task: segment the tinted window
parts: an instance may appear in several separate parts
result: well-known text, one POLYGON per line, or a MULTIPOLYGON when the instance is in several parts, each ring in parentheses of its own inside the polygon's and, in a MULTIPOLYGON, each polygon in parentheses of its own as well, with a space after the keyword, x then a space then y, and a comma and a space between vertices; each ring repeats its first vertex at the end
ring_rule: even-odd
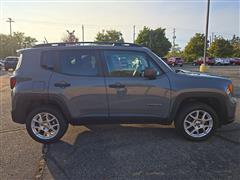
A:
POLYGON ((22 62, 23 54, 21 53, 18 60, 17 66, 16 66, 15 70, 19 69, 19 67, 20 67, 22 62))
POLYGON ((66 50, 58 51, 52 50, 54 51, 47 51, 43 52, 41 62, 41 64, 44 68, 53 69, 61 73, 72 75, 81 76, 95 76, 99 74, 99 64, 96 58, 95 54, 88 50, 66 50))
POLYGON ((65 74, 83 76, 95 76, 99 74, 99 67, 96 56, 91 51, 79 50, 71 50, 69 51, 60 51, 59 53, 59 57, 60 71, 65 74))
POLYGON ((161 75, 161 71, 159 68, 145 53, 130 51, 105 51, 104 54, 107 63, 108 71, 110 76, 121 77, 143 77, 144 70, 147 68, 153 68, 157 71, 157 75, 161 75))
POLYGON ((44 67, 50 69, 48 68, 53 68, 54 66, 54 60, 55 62, 58 58, 58 54, 57 51, 47 51, 43 52, 42 56, 41 65, 44 67))

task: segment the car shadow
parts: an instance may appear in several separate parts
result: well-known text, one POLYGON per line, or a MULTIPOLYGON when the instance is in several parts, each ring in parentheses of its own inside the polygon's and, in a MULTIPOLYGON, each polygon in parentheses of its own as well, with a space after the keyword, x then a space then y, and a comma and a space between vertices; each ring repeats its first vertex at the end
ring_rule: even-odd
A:
POLYGON ((46 164, 51 176, 55 179, 154 179, 165 178, 186 179, 214 177, 239 177, 240 159, 239 154, 239 144, 235 144, 224 140, 215 136, 206 141, 200 142, 196 142, 188 141, 179 136, 172 127, 167 127, 163 128, 156 125, 125 125, 97 125, 93 126, 87 126, 88 130, 79 133, 73 143, 62 141, 49 145, 46 155, 46 164))

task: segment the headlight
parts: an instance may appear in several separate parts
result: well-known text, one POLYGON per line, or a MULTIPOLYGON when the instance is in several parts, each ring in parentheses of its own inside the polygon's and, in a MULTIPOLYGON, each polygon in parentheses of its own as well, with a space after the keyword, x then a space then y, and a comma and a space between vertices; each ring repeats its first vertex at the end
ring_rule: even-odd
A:
POLYGON ((231 94, 233 94, 233 84, 229 84, 226 91, 228 95, 231 94))

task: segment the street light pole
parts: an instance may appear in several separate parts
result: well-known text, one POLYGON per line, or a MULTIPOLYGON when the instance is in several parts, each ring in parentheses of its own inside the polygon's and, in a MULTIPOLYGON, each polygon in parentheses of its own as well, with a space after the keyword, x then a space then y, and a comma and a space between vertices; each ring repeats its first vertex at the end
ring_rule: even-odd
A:
POLYGON ((207 3, 207 10, 206 23, 205 36, 204 47, 204 51, 203 64, 201 64, 200 68, 200 72, 205 72, 207 70, 206 65, 207 51, 208 37, 208 33, 209 17, 210 1, 211 0, 208 0, 207 3))
POLYGON ((210 4, 210 0, 208 0, 207 6, 207 10, 206 23, 205 37, 204 50, 204 66, 206 64, 207 52, 208 37, 208 32, 209 18, 209 14, 210 4))

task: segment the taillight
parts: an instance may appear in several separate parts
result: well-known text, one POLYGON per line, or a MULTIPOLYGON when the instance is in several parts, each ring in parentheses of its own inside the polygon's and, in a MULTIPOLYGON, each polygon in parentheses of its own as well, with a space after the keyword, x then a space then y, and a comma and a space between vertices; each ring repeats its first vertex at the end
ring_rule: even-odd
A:
POLYGON ((11 77, 10 80, 10 88, 13 89, 15 87, 16 83, 16 78, 15 77, 11 77))

